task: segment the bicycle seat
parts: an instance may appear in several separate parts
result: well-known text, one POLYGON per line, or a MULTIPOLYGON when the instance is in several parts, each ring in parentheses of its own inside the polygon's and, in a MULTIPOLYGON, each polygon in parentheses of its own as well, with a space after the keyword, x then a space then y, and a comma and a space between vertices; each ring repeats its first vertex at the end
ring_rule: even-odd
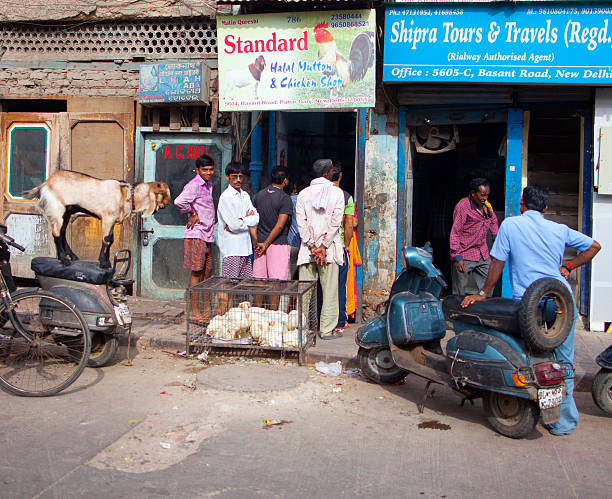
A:
POLYGON ((450 295, 444 299, 442 304, 444 313, 449 319, 493 329, 510 334, 520 334, 518 315, 519 308, 521 301, 507 298, 490 298, 484 301, 474 303, 466 308, 461 308, 461 303, 464 297, 463 295, 450 295))
POLYGON ((34 257, 31 262, 31 269, 38 275, 68 280, 72 281, 85 282, 93 284, 106 284, 113 275, 113 269, 106 269, 100 268, 97 262, 85 261, 80 260, 73 262, 69 266, 65 266, 61 261, 55 258, 47 257, 34 257))

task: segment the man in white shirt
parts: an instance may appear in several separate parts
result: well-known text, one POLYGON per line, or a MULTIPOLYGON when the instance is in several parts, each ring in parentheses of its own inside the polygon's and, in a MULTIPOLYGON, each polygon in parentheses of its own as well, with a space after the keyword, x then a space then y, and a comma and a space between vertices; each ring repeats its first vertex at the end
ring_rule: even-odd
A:
MULTIPOLYGON (((335 329, 338 319, 338 278, 339 266, 343 264, 344 253, 340 235, 340 227, 342 222, 345 204, 343 192, 332 183, 333 165, 331 159, 319 159, 313 163, 313 180, 310 185, 299 193, 296 204, 296 218, 301 241, 297 262, 300 280, 319 280, 322 288, 322 306, 320 320, 320 339, 331 339, 341 337, 342 331, 335 329)), ((310 303, 307 297, 306 304, 310 303)))
POLYGON ((220 196, 217 210, 218 226, 217 234, 219 247, 222 258, 222 276, 230 278, 251 278, 253 274, 250 256, 253 252, 252 238, 256 241, 256 228, 259 221, 259 214, 252 204, 249 194, 240 188, 245 175, 241 164, 237 162, 230 162, 226 167, 225 174, 229 184, 225 191, 220 196))

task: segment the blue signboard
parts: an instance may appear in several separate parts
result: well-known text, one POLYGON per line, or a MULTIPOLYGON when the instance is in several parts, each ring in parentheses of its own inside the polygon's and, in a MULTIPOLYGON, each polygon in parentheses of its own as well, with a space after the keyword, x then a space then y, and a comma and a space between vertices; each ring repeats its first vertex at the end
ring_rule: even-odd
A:
POLYGON ((570 5, 565 4, 477 5, 456 4, 441 6, 426 4, 411 6, 390 6, 386 8, 383 81, 392 82, 455 82, 583 84, 598 85, 612 84, 612 4, 570 5))
POLYGON ((208 101, 207 67, 202 62, 178 62, 176 63, 144 64, 140 66, 139 92, 138 103, 166 103, 179 102, 183 103, 208 101))

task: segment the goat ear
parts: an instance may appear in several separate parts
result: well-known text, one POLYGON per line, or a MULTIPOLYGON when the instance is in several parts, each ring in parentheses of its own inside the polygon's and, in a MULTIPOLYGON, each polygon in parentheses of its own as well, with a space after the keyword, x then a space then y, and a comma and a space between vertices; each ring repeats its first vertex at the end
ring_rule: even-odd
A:
POLYGON ((148 205, 146 208, 142 213, 142 217, 148 217, 152 215, 155 211, 156 205, 156 197, 154 193, 150 189, 147 197, 149 202, 148 201, 148 205))

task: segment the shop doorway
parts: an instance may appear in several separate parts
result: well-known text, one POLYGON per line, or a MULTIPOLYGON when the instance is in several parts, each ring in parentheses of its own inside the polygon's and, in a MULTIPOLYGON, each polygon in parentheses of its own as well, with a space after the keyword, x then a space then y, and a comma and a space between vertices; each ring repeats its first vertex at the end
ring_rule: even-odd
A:
POLYGON ((506 123, 500 123, 445 125, 414 127, 410 130, 411 140, 415 146, 413 168, 412 244, 420 247, 428 241, 432 244, 435 264, 442 272, 447 282, 451 284, 451 270, 449 238, 453 220, 453 209, 457 202, 468 194, 470 180, 479 177, 487 178, 491 187, 489 200, 501 224, 505 210, 505 201, 506 139, 507 127, 506 123))
MULTIPOLYGON (((579 188, 581 184, 581 159, 582 115, 575 111, 531 111, 529 122, 528 155, 528 182, 540 184, 547 187, 550 193, 549 206, 544 216, 549 220, 566 225, 575 230, 581 230, 579 219, 581 203, 579 188)), ((569 282, 578 303, 580 303, 580 270, 570 273, 569 282)), ((576 257, 577 251, 571 248, 566 248, 564 262, 576 257)))
POLYGON ((356 114, 352 112, 289 112, 281 113, 277 125, 277 132, 281 139, 278 143, 276 154, 277 163, 286 166, 289 172, 290 178, 296 185, 297 192, 309 185, 312 179, 311 172, 312 165, 315 160, 321 158, 329 158, 336 162, 342 162, 343 178, 340 186, 355 198, 355 162, 356 140, 356 114))

